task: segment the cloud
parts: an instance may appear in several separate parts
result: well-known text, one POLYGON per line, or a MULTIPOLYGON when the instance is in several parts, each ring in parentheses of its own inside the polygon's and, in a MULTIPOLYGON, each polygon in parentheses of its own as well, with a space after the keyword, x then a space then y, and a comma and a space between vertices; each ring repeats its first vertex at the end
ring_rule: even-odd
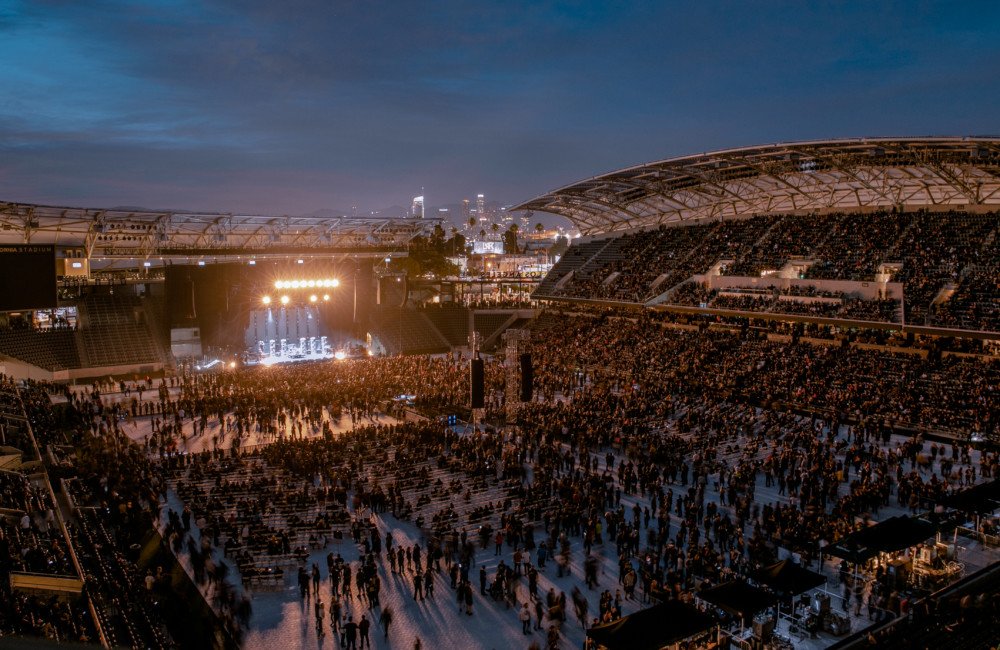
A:
POLYGON ((328 207, 404 205, 423 185, 431 203, 449 203, 481 191, 507 204, 618 166, 696 151, 770 141, 856 135, 996 132, 996 79, 1000 31, 997 6, 882 4, 836 5, 700 3, 494 2, 211 1, 205 2, 92 0, 88 2, 14 2, 0 14, 0 198, 81 205, 146 204, 183 208, 300 213, 328 207))

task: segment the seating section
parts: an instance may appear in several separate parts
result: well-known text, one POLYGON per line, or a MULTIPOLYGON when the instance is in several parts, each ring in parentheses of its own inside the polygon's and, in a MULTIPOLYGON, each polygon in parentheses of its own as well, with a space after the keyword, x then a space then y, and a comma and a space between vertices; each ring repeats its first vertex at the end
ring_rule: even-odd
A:
POLYGON ((581 267, 593 258, 607 243, 608 239, 601 239, 571 246, 563 255, 542 281, 536 291, 536 295, 550 295, 558 282, 571 272, 581 267))
MULTIPOLYGON (((29 477, 17 472, 0 471, 0 570, 0 636, 39 636, 58 642, 72 641, 95 642, 98 637, 85 597, 73 596, 65 597, 34 595, 13 587, 12 573, 29 573, 47 577, 79 579, 67 541, 54 514, 55 509, 45 472, 29 477)), ((23 395, 23 403, 28 405, 29 412, 25 412, 14 385, 4 377, 0 377, 0 422, 9 422, 16 417, 19 422, 30 421, 38 425, 46 424, 36 411, 37 401, 30 395, 23 395)), ((25 449, 33 448, 35 444, 28 428, 0 425, 5 444, 25 449)))
POLYGON ((469 327, 469 310, 461 306, 450 304, 428 306, 423 312, 452 347, 459 347, 468 345, 469 327))
MULTIPOLYGON (((742 220, 671 227, 625 233, 614 240, 572 246, 536 290, 535 297, 592 299, 644 303, 717 266, 723 276, 754 277, 780 270, 791 262, 804 262, 797 274, 804 279, 871 282, 882 269, 890 281, 904 284, 905 323, 995 331, 1000 327, 1000 283, 996 282, 1000 268, 1000 217, 997 213, 937 212, 892 213, 884 212, 774 217, 761 216, 742 220), (556 285, 570 270, 577 272, 557 290, 556 285)), ((813 300, 766 301, 752 296, 712 295, 712 307, 883 321, 899 323, 902 313, 896 301, 862 300, 842 292, 840 306, 813 300)), ((701 304, 707 302, 694 286, 670 294, 667 304, 701 304)))
POLYGON ((779 314, 786 314, 883 322, 900 322, 900 301, 895 299, 868 299, 842 292, 820 291, 812 287, 795 286, 785 290, 770 288, 708 290, 699 283, 689 281, 680 286, 671 297, 671 304, 709 308, 779 314))
POLYGON ((383 307, 375 317, 373 327, 373 333, 390 354, 400 354, 437 353, 449 351, 448 341, 437 330, 425 314, 418 310, 400 307, 395 308, 383 307))
MULTIPOLYGON (((264 459, 253 455, 206 464, 175 466, 169 483, 193 513, 207 522, 203 534, 209 536, 236 564, 245 585, 256 590, 283 587, 285 571, 294 569, 310 551, 334 542, 338 531, 342 537, 350 518, 346 505, 346 492, 305 486, 293 492, 286 487, 297 483, 297 477, 280 467, 273 467, 264 459)), ((200 577, 196 566, 196 581, 200 577)))
POLYGON ((47 370, 60 370, 80 367, 80 361, 74 331, 69 329, 37 330, 28 328, 21 329, 0 328, 0 352, 47 370))
POLYGON ((156 649, 171 647, 160 616, 154 612, 153 594, 147 590, 135 564, 127 560, 119 549, 124 545, 116 542, 116 535, 105 526, 105 518, 98 509, 87 507, 77 510, 77 525, 69 530, 84 572, 85 583, 104 634, 112 647, 123 647, 156 649))
POLYGON ((766 234, 755 243, 733 264, 727 267, 725 274, 735 276, 759 276, 762 272, 779 270, 787 261, 793 258, 805 259, 826 239, 837 217, 825 216, 792 216, 782 217, 769 228, 766 234))
POLYGON ((806 279, 839 279, 859 281, 871 280, 877 271, 879 262, 883 261, 890 250, 910 222, 910 215, 889 213, 881 211, 873 214, 850 214, 840 216, 833 221, 829 235, 815 250, 814 255, 817 261, 807 270, 806 279))
POLYGON ((140 298, 123 292, 118 294, 93 293, 86 296, 80 305, 80 319, 84 324, 81 329, 85 358, 90 367, 96 367, 159 362, 160 358, 149 325, 145 320, 140 298))
MULTIPOLYGON (((906 322, 917 325, 924 325, 933 300, 946 284, 957 283, 965 267, 978 261, 984 245, 997 225, 998 214, 976 215, 964 213, 949 213, 945 214, 917 214, 889 257, 895 256, 903 265, 902 270, 892 280, 905 283, 906 322)), ((996 322, 990 329, 996 329, 996 322)))
POLYGON ((994 330, 1000 319, 1000 227, 990 237, 990 241, 982 249, 982 253, 975 262, 966 267, 958 282, 957 290, 947 300, 935 306, 930 317, 932 324, 972 330, 994 330))
POLYGON ((761 236, 773 222, 764 217, 745 220, 679 227, 662 227, 657 230, 632 233, 622 236, 628 239, 616 248, 608 247, 615 255, 605 261, 603 251, 591 266, 596 266, 598 261, 604 262, 600 270, 595 270, 581 283, 576 283, 574 277, 564 288, 560 295, 630 302, 645 302, 697 273, 703 273, 720 260, 739 258, 744 250, 761 236), (617 276, 611 279, 611 274, 616 272, 617 276))
MULTIPOLYGON (((971 435, 996 436, 1000 415, 1000 362, 973 357, 924 355, 853 346, 828 346, 737 336, 724 327, 701 332, 670 327, 656 328, 656 314, 649 313, 632 321, 604 316, 591 319, 552 315, 540 317, 534 324, 530 345, 534 367, 584 368, 597 385, 623 375, 642 381, 643 400, 667 399, 676 390, 695 390, 749 404, 780 404, 786 409, 827 413, 860 420, 890 422, 896 427, 949 432, 965 438, 971 435), (548 343, 554 335, 563 343, 557 347, 548 343)), ((537 369, 534 376, 536 389, 549 394, 568 390, 563 376, 537 369)), ((620 418, 620 411, 604 403, 603 409, 613 418, 620 418)), ((645 415, 647 406, 641 405, 632 413, 645 415)))
POLYGON ((32 488, 28 494, 29 509, 21 511, 20 515, 9 515, 5 518, 0 518, 1 537, 6 543, 6 555, 0 559, 0 565, 6 567, 8 571, 13 571, 60 576, 77 576, 68 552, 65 539, 51 514, 53 507, 52 501, 45 488, 37 486, 32 488))
POLYGON ((501 328, 510 318, 512 314, 509 312, 476 312, 474 315, 474 325, 475 331, 479 333, 484 341, 498 332, 501 328))
MULTIPOLYGON (((98 639, 85 599, 80 599, 68 601, 59 599, 55 596, 47 597, 30 595, 12 590, 6 582, 0 585, 0 636, 8 637, 19 636, 31 636, 49 639, 55 642, 97 643, 98 639)), ((14 641, 10 647, 18 647, 14 641)), ((25 647, 33 647, 25 643, 25 647)))

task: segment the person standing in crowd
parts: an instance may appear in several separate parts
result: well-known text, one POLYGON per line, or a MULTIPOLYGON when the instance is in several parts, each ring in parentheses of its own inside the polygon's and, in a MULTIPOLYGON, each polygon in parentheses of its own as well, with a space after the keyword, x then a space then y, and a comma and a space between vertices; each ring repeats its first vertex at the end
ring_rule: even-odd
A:
POLYGON ((371 646, 369 638, 370 622, 363 613, 361 619, 358 624, 358 631, 360 638, 359 648, 371 648, 371 646))
POLYGON ((353 617, 348 614, 347 621, 344 626, 344 647, 348 650, 357 650, 356 644, 358 632, 358 624, 353 621, 353 617))
POLYGON ((384 631, 384 639, 388 641, 390 627, 393 619, 393 613, 391 608, 387 606, 388 607, 383 608, 379 615, 379 619, 384 631))

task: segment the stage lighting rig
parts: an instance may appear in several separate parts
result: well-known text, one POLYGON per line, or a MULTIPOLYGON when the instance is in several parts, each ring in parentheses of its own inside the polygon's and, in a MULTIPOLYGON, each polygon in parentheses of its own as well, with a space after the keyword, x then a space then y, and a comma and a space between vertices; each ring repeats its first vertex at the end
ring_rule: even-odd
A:
POLYGON ((276 280, 273 285, 275 289, 282 290, 286 290, 290 289, 294 290, 303 289, 328 288, 335 288, 339 287, 341 283, 339 279, 335 278, 322 278, 319 279, 276 280))

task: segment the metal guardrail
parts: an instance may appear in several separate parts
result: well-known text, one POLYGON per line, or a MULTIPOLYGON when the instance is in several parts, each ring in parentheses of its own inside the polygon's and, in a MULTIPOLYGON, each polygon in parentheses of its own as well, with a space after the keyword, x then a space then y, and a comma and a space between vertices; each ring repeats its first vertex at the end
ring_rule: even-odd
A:
POLYGON ((996 535, 989 535, 980 531, 962 526, 957 527, 958 534, 974 539, 978 540, 986 546, 1000 547, 1000 536, 996 535))
POLYGON ((12 589, 24 589, 51 592, 57 592, 78 595, 82 594, 84 583, 78 576, 72 576, 56 575, 17 571, 11 571, 10 576, 10 585, 12 589))

